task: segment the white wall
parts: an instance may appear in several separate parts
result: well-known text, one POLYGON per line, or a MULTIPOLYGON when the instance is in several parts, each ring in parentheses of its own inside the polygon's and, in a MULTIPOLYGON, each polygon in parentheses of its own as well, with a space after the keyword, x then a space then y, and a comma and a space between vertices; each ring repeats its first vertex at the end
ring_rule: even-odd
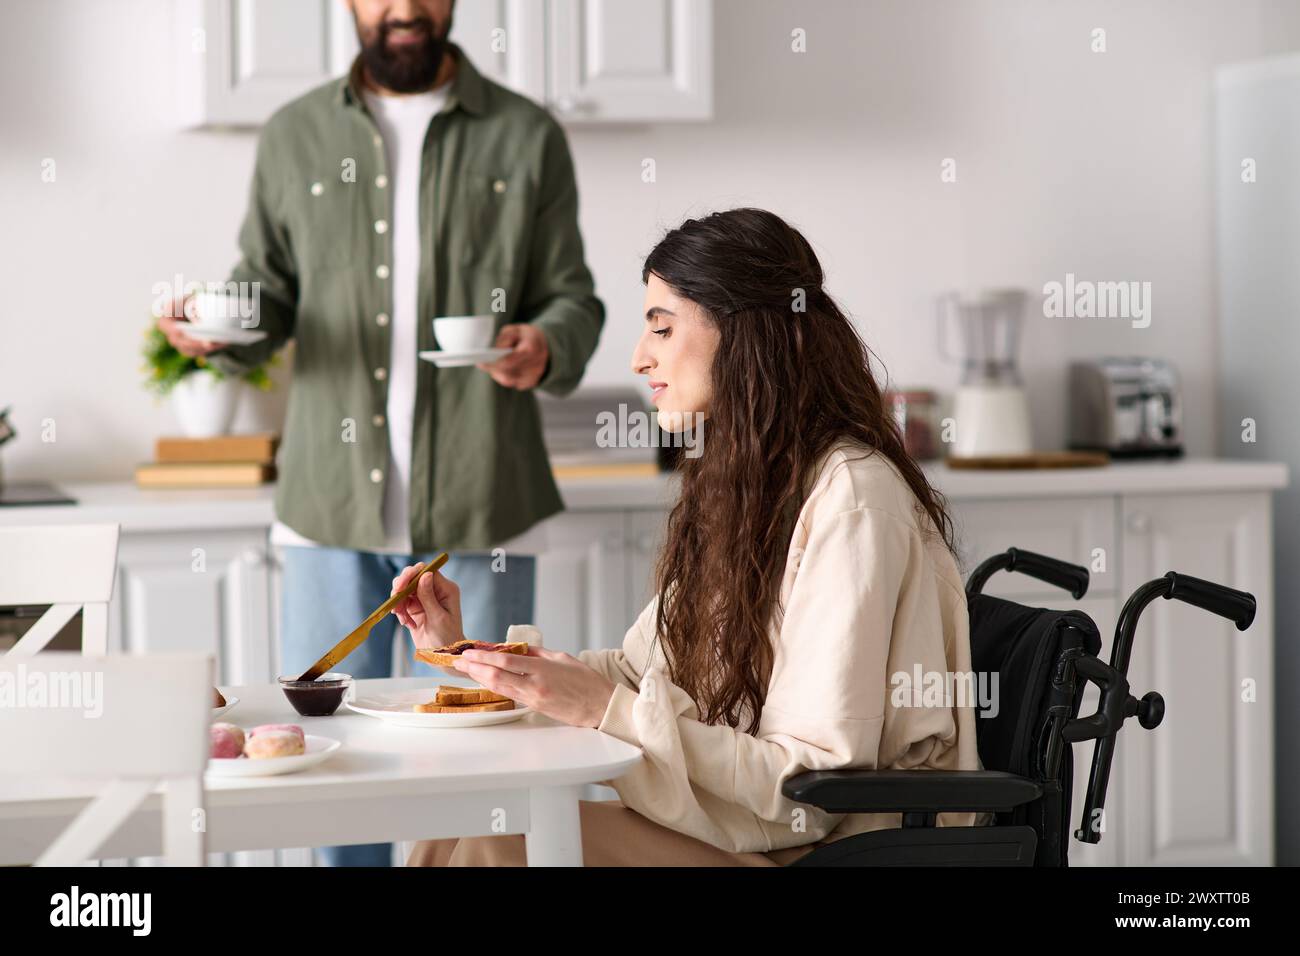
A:
MULTIPOLYGON (((1213 238, 1211 72, 1214 65, 1300 47, 1300 5, 1281 0, 1132 0, 1125 3, 903 0, 889 2, 716 0, 716 121, 706 124, 573 131, 590 260, 611 316, 587 380, 596 385, 631 381, 625 365, 641 323, 640 261, 660 233, 687 215, 746 203, 772 208, 802 227, 824 259, 831 290, 856 318, 895 382, 953 388, 958 372, 935 356, 932 298, 952 285, 1018 284, 1034 290, 1071 272, 1084 279, 1152 282, 1153 324, 1142 331, 1119 319, 1032 320, 1023 352, 1041 446, 1064 442, 1064 370, 1069 358, 1122 352, 1168 357, 1183 371, 1190 451, 1209 455, 1215 448, 1216 329, 1213 238), (940 183, 942 158, 957 159, 958 183, 940 183), (1106 29, 1108 53, 1090 53, 1090 30, 1106 29), (807 31, 807 53, 790 52, 793 28, 807 31), (656 160, 657 182, 641 183, 641 162, 656 160)), ((168 0, 4 0, 0 13, 0 274, 6 294, 0 341, 0 407, 13 403, 21 438, 0 450, 9 478, 121 478, 150 455, 153 437, 174 429, 169 410, 140 389, 139 348, 153 285, 180 270, 187 278, 221 277, 231 265, 254 150, 250 133, 179 133, 172 122, 168 0), (41 183, 41 162, 55 159, 57 180, 41 183), (42 422, 53 419, 57 441, 41 442, 42 422)), ((243 420, 250 428, 274 413, 274 403, 243 420)))

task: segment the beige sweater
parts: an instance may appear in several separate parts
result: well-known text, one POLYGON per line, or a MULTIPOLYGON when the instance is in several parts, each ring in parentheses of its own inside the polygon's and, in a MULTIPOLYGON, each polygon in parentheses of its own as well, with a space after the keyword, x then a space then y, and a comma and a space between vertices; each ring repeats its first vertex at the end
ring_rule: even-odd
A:
MULTIPOLYGON (((966 600, 957 565, 936 534, 923 537, 910 488, 885 456, 850 446, 832 451, 817 474, 790 543, 779 597, 786 612, 773 627, 775 663, 756 735, 700 721, 694 702, 669 680, 661 643, 653 641, 656 598, 626 633, 622 649, 582 651, 580 658, 617 685, 598 729, 643 749, 644 761, 610 784, 626 806, 667 827, 733 852, 769 851, 901 824, 899 814, 833 814, 787 800, 781 793, 782 781, 803 771, 845 768, 979 770, 973 706, 896 706, 890 678, 899 673, 967 673, 971 669, 966 600)), ((973 814, 942 814, 941 825, 971 825, 973 814)))

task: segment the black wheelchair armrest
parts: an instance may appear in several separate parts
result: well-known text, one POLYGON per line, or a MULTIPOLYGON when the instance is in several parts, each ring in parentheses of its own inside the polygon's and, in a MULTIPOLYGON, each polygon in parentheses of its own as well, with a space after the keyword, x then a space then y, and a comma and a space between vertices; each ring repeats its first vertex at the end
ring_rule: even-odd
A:
POLYGON ((1003 812, 1038 798, 1042 789, 1032 780, 1010 773, 990 771, 875 770, 806 771, 783 782, 782 792, 789 799, 835 813, 888 812, 928 813, 975 811, 1003 812))

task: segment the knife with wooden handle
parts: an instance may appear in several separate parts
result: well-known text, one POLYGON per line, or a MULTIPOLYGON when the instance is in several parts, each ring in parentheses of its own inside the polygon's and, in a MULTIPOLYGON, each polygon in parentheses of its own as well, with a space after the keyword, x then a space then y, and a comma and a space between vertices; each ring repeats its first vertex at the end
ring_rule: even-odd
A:
POLYGON ((297 679, 301 681, 313 681, 335 667, 365 641, 374 626, 388 614, 401 602, 413 594, 421 577, 428 572, 439 570, 449 559, 449 555, 444 552, 419 571, 408 585, 388 599, 366 618, 361 625, 333 647, 297 679))

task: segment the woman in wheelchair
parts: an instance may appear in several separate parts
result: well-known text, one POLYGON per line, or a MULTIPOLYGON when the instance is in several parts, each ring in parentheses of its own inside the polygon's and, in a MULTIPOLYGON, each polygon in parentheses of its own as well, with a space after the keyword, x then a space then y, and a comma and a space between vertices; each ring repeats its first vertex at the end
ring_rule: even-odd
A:
MULTIPOLYGON (((633 371, 647 377, 660 426, 680 443, 680 497, 670 515, 656 571, 656 596, 627 631, 621 649, 585 650, 576 657, 536 647, 528 657, 468 651, 457 668, 467 677, 561 722, 600 730, 641 748, 645 759, 611 785, 621 800, 580 804, 583 851, 586 865, 782 865, 838 838, 901 824, 899 813, 832 814, 783 797, 782 781, 804 771, 848 768, 978 770, 973 707, 898 693, 896 675, 963 675, 971 670, 966 597, 952 550, 952 526, 941 498, 906 451, 870 366, 870 353, 846 316, 822 288, 823 271, 807 239, 773 213, 737 209, 687 221, 663 237, 644 262, 645 327, 632 359, 633 371)), ((420 647, 462 640, 457 587, 436 573, 396 613, 420 647)), ((411 865, 523 865, 524 838, 505 835, 421 842, 410 858, 411 865)), ((940 814, 939 825, 972 825, 974 814, 940 814)), ((419 569, 416 564, 396 579, 396 591, 419 569)))

